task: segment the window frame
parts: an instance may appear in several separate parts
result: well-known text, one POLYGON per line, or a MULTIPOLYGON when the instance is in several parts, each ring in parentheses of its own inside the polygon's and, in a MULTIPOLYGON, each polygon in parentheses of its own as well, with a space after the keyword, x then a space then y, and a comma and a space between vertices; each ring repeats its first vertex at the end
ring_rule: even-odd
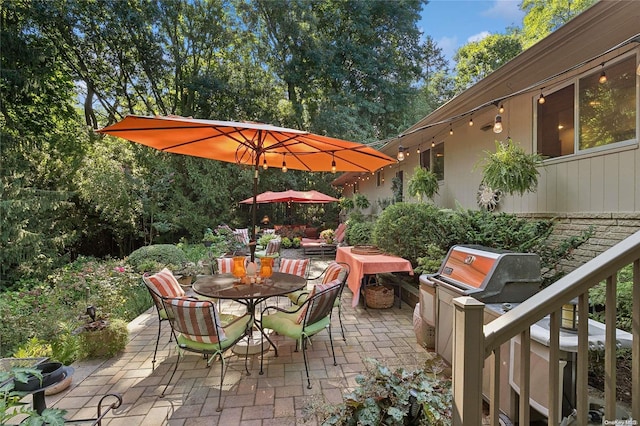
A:
MULTIPOLYGON (((564 155, 560 155, 553 157, 545 158, 544 162, 549 162, 566 160, 582 156, 587 156, 607 151, 613 151, 632 146, 638 146, 640 135, 640 76, 634 72, 636 78, 635 85, 635 138, 622 141, 613 142, 608 144, 582 149, 580 147, 580 98, 581 89, 580 82, 588 78, 601 73, 602 67, 590 69, 568 80, 547 89, 541 90, 545 97, 549 96, 573 85, 573 153, 564 155)), ((539 122, 540 118, 538 112, 538 100, 541 92, 535 92, 531 99, 533 107, 533 128, 532 135, 534 139, 535 152, 539 152, 538 133, 539 122)), ((606 65, 614 65, 634 57, 635 59, 635 65, 634 69, 637 69, 639 61, 640 53, 637 49, 635 49, 606 62, 604 69, 606 73, 606 65)))

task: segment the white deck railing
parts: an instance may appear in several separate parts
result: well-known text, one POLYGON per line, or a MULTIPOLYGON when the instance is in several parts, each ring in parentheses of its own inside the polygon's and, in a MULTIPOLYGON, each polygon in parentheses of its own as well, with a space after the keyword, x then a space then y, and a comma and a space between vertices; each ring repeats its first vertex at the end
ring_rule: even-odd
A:
MULTIPOLYGON (((605 408, 603 424, 612 424, 616 417, 616 280, 618 271, 633 263, 632 372, 632 391, 631 418, 640 426, 640 365, 640 231, 631 236, 562 278, 503 315, 483 326, 484 304, 469 297, 454 298, 454 335, 452 367, 453 371, 454 425, 480 425, 482 420, 483 380, 483 369, 485 359, 489 358, 492 366, 488 397, 490 402, 490 420, 492 425, 499 425, 499 404, 490 401, 500 401, 500 393, 509 391, 500 387, 500 346, 519 335, 521 344, 519 364, 520 395, 518 405, 519 419, 512 419, 522 425, 530 424, 530 326, 546 316, 550 315, 550 334, 548 383, 559 383, 561 373, 559 344, 561 311, 563 305, 578 297, 578 318, 588 318, 589 289, 606 280, 605 340, 604 344, 605 358, 604 396, 605 408)), ((588 413, 588 321, 578 321, 578 344, 576 371, 576 421, 578 425, 586 425, 588 413)), ((560 392, 558 386, 550 386, 548 400, 548 419, 561 419, 560 392)))

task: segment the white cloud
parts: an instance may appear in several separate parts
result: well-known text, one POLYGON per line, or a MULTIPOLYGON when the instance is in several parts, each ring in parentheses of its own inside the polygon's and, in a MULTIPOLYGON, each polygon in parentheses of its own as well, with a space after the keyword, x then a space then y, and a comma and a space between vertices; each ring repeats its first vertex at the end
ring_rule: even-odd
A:
POLYGON ((459 47, 458 38, 456 37, 447 37, 445 36, 437 41, 437 45, 442 49, 442 53, 450 60, 452 59, 459 47))
POLYGON ((476 42, 480 41, 485 38, 491 35, 492 34, 488 31, 483 31, 479 33, 478 34, 472 35, 467 38, 467 41, 468 43, 472 42, 476 42))
POLYGON ((502 19, 506 21, 510 25, 521 26, 524 15, 524 12, 519 8, 520 0, 495 0, 493 6, 482 12, 483 16, 502 19))

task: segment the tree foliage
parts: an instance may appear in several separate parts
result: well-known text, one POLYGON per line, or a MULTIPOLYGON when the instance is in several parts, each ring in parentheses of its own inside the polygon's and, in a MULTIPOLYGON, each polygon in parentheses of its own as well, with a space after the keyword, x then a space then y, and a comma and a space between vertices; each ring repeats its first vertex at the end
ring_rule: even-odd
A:
MULTIPOLYGON (((178 155, 168 155, 118 139, 96 135, 92 130, 121 120, 126 114, 169 115, 266 122, 374 144, 396 135, 452 97, 456 91, 500 65, 517 50, 517 31, 460 51, 459 79, 452 78, 441 50, 427 34, 421 34, 417 26, 424 0, 354 2, 347 0, 136 0, 120 1, 16 0, 2 3, 0 35, 0 137, 2 144, 0 257, 2 286, 8 287, 21 278, 43 276, 48 269, 80 255, 126 255, 141 245, 201 239, 204 229, 223 223, 245 228, 250 222, 250 208, 237 202, 251 196, 253 171, 245 167, 178 155)), ((258 190, 313 189, 339 196, 331 186, 332 173, 260 171, 258 190)), ((312 209, 286 209, 280 205, 258 206, 258 212, 277 220, 303 220, 318 226, 328 226, 338 215, 338 206, 328 205, 312 209)), ((552 21, 534 0, 523 2, 531 27, 538 19, 552 21)))
POLYGON ((598 0, 523 0, 520 7, 526 14, 523 20, 522 42, 524 48, 527 48, 568 22, 568 21, 595 3, 598 0))

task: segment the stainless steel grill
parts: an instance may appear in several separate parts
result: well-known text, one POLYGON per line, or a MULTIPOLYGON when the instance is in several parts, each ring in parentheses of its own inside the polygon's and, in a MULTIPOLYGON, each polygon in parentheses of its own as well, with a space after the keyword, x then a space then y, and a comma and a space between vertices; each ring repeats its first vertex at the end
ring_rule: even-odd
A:
POLYGON ((437 274, 425 274, 420 277, 421 287, 421 298, 423 317, 428 325, 436 327, 436 351, 446 362, 451 362, 453 326, 453 298, 461 296, 471 296, 484 303, 516 303, 524 301, 538 291, 541 283, 540 260, 538 254, 509 252, 476 245, 456 245, 450 249, 437 274))
POLYGON ((469 246, 457 245, 450 249, 438 272, 431 275, 421 276, 421 280, 430 281, 459 295, 471 296, 485 303, 508 302, 522 302, 537 292, 541 282, 539 255, 532 253, 518 253, 498 250, 481 246, 469 246))

